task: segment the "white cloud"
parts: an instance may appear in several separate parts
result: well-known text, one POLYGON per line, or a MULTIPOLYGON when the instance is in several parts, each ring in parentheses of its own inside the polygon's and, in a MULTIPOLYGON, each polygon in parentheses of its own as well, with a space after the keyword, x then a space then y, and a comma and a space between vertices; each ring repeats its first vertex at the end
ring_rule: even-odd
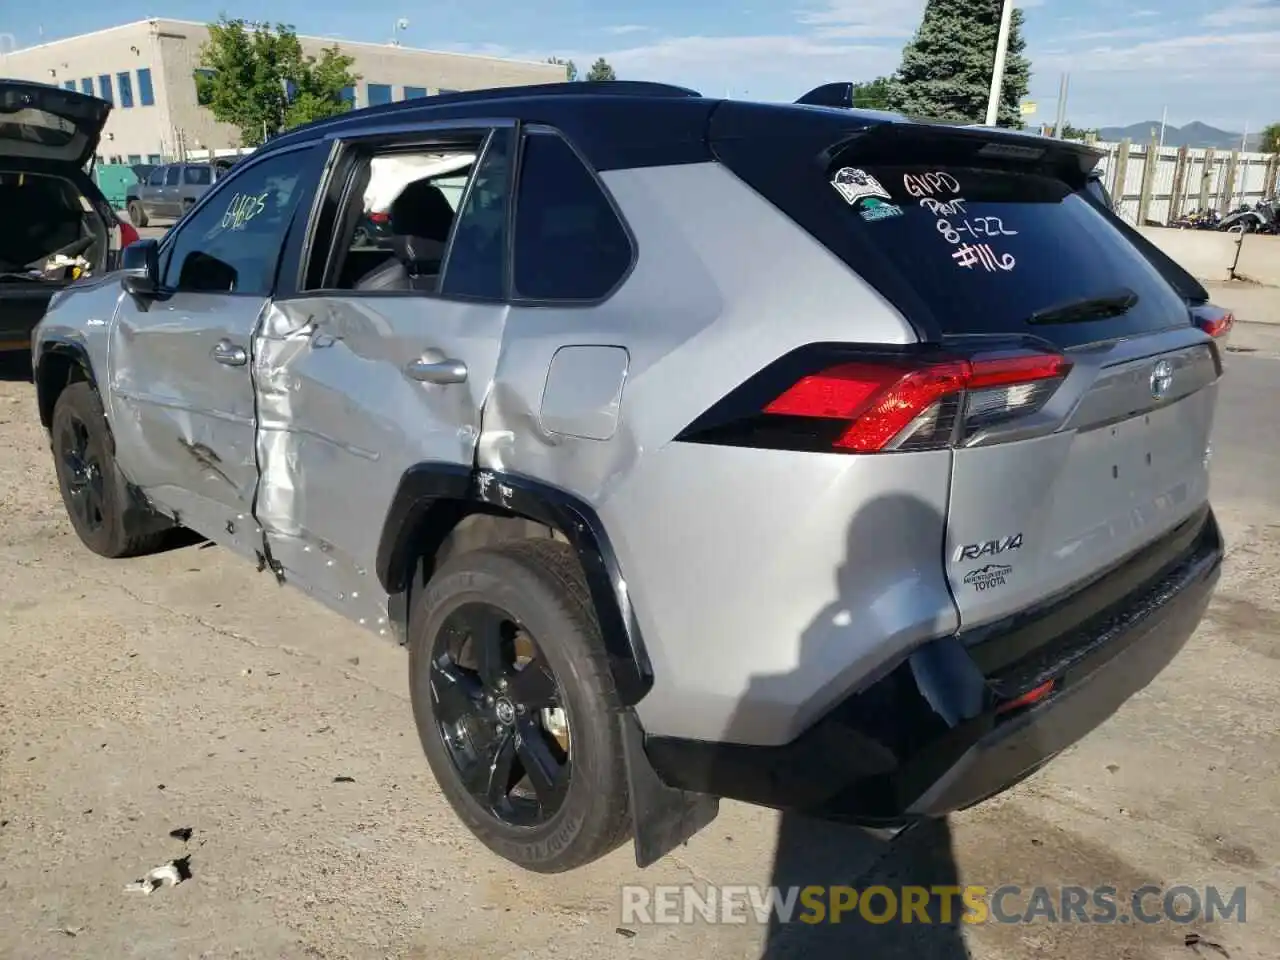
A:
POLYGON ((1205 16, 1202 21, 1205 26, 1214 27, 1238 27, 1243 26, 1266 27, 1280 27, 1280 4, 1274 0, 1242 0, 1230 6, 1225 6, 1218 10, 1205 16))
POLYGON ((798 12, 798 21, 804 25, 814 27, 816 36, 833 38, 909 38, 919 24, 924 5, 923 0, 902 0, 897 5, 889 4, 879 6, 866 0, 827 0, 823 6, 798 12))
POLYGON ((611 26, 604 28, 604 33, 615 35, 623 35, 643 32, 651 30, 653 28, 644 25, 632 24, 623 24, 621 25, 611 26))

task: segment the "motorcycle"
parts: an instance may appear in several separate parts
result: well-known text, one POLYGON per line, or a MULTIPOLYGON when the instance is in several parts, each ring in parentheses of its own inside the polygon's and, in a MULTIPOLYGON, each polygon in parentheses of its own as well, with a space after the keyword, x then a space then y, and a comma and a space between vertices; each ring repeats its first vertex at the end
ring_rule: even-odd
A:
POLYGON ((1268 198, 1259 201, 1253 207, 1243 206, 1222 219, 1217 229, 1228 232, 1253 233, 1275 235, 1280 233, 1280 202, 1275 198, 1268 198))
POLYGON ((1180 229, 1213 230, 1219 229, 1220 217, 1217 211, 1213 209, 1197 210, 1182 216, 1172 222, 1169 226, 1180 229))

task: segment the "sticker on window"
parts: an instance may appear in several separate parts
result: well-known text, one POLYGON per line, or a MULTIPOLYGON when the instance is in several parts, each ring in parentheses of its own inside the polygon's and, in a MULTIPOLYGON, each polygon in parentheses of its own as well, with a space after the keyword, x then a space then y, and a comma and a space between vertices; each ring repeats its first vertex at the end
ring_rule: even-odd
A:
POLYGON ((874 198, 870 198, 859 212, 860 216, 866 221, 873 222, 903 215, 902 209, 897 205, 874 198))
POLYGON ((892 199, 890 194, 886 191, 877 179, 861 169, 846 167, 839 170, 831 181, 832 185, 851 207, 868 198, 881 198, 887 201, 892 199))

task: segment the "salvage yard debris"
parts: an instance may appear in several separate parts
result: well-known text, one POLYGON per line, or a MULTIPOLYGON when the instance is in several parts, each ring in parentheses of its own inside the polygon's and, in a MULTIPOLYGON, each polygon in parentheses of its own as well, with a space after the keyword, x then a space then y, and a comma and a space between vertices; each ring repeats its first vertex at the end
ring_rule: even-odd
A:
POLYGON ((164 885, 174 886, 192 877, 190 866, 190 854, 151 870, 142 878, 125 886, 125 892, 138 892, 149 895, 157 888, 164 885))

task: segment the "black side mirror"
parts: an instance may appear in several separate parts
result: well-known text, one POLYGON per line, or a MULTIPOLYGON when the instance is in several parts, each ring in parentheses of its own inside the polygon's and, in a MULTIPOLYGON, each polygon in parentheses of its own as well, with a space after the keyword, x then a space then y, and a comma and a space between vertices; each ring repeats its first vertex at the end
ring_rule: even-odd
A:
POLYGON ((125 247, 121 254, 121 269, 124 273, 122 284, 127 291, 135 296, 146 297, 154 296, 159 291, 159 242, 154 239, 139 239, 125 247))

